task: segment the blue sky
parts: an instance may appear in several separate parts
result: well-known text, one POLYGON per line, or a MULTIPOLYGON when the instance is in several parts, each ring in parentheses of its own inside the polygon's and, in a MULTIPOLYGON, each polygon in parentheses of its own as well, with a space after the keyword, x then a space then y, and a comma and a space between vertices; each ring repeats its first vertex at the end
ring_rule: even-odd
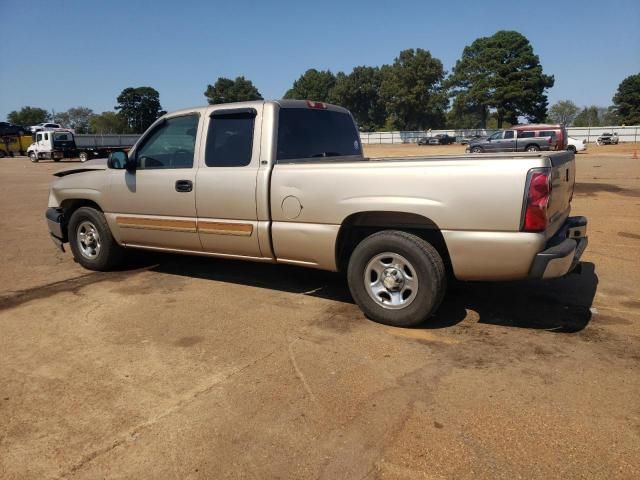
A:
POLYGON ((357 1, 162 1, 18 1, 0 0, 0 120, 10 111, 28 105, 61 111, 76 106, 87 106, 98 112, 114 109, 119 92, 127 86, 151 86, 159 90, 163 108, 170 110, 207 103, 202 92, 221 75, 233 78, 242 74, 253 81, 265 98, 280 98, 300 74, 309 68, 349 71, 355 66, 390 64, 401 49, 418 47, 430 50, 450 71, 466 44, 501 29, 517 30, 530 40, 546 72, 555 75, 555 85, 549 92, 550 103, 568 98, 580 105, 608 105, 622 78, 640 72, 640 4, 639 0, 519 2, 485 0, 481 2, 407 0, 395 2, 357 1))

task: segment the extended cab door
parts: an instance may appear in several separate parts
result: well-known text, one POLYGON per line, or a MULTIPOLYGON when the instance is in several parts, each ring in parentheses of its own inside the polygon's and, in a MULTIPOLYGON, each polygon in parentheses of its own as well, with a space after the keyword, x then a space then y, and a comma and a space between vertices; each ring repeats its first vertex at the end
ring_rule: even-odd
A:
POLYGON ((201 121, 199 113, 194 112, 163 119, 146 132, 130 155, 136 160, 137 168, 133 173, 122 170, 111 170, 109 196, 105 210, 109 213, 122 243, 139 246, 201 251, 201 247, 197 233, 195 200, 196 190, 195 180, 197 167, 196 158, 196 139, 201 121))
POLYGON ((507 130, 498 132, 490 137, 491 141, 489 150, 497 152, 513 152, 516 146, 515 131, 513 130, 507 130))
POLYGON ((258 226, 256 188, 260 151, 260 139, 263 103, 250 108, 239 108, 213 107, 204 120, 205 137, 201 143, 200 167, 197 174, 196 202, 198 215, 198 230, 204 251, 223 255, 253 257, 262 257, 258 237, 258 226))

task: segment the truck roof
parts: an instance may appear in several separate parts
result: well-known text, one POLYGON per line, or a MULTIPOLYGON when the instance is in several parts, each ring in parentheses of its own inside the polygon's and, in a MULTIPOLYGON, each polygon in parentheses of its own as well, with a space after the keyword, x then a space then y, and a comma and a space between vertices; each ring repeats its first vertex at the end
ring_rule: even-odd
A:
POLYGON ((182 109, 169 112, 166 115, 172 116, 176 114, 192 112, 197 111, 201 112, 213 107, 234 108, 254 108, 268 103, 278 105, 284 108, 317 108, 346 113, 350 112, 343 107, 323 102, 318 102, 306 100, 277 99, 279 100, 265 100, 237 102, 202 106, 182 109), (310 102, 322 106, 320 107, 311 107, 310 102))

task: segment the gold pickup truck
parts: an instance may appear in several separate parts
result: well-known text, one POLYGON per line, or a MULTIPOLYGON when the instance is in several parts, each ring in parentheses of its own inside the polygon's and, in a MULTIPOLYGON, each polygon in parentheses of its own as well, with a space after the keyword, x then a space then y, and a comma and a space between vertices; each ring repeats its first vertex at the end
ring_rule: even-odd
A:
POLYGON ((381 159, 364 159, 358 131, 350 112, 340 107, 312 101, 279 100, 226 104, 189 109, 167 114, 153 124, 129 152, 113 151, 107 161, 93 161, 56 173, 59 178, 51 186, 47 217, 51 237, 60 248, 68 241, 76 261, 90 270, 108 270, 122 261, 124 249, 134 248, 296 265, 346 273, 353 298, 369 318, 391 325, 408 326, 423 322, 433 314, 445 294, 447 278, 484 281, 561 277, 575 268, 587 243, 585 217, 569 217, 575 174, 574 155, 569 152, 464 155, 381 159))

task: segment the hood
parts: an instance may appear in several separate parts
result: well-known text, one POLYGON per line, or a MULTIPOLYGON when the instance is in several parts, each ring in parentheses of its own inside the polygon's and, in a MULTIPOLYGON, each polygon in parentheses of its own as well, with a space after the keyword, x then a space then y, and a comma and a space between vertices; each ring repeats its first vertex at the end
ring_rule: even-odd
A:
POLYGON ((78 166, 74 167, 67 168, 54 173, 53 175, 58 177, 62 177, 73 174, 77 173, 81 173, 91 171, 102 171, 107 169, 107 159, 95 159, 79 164, 78 166))

